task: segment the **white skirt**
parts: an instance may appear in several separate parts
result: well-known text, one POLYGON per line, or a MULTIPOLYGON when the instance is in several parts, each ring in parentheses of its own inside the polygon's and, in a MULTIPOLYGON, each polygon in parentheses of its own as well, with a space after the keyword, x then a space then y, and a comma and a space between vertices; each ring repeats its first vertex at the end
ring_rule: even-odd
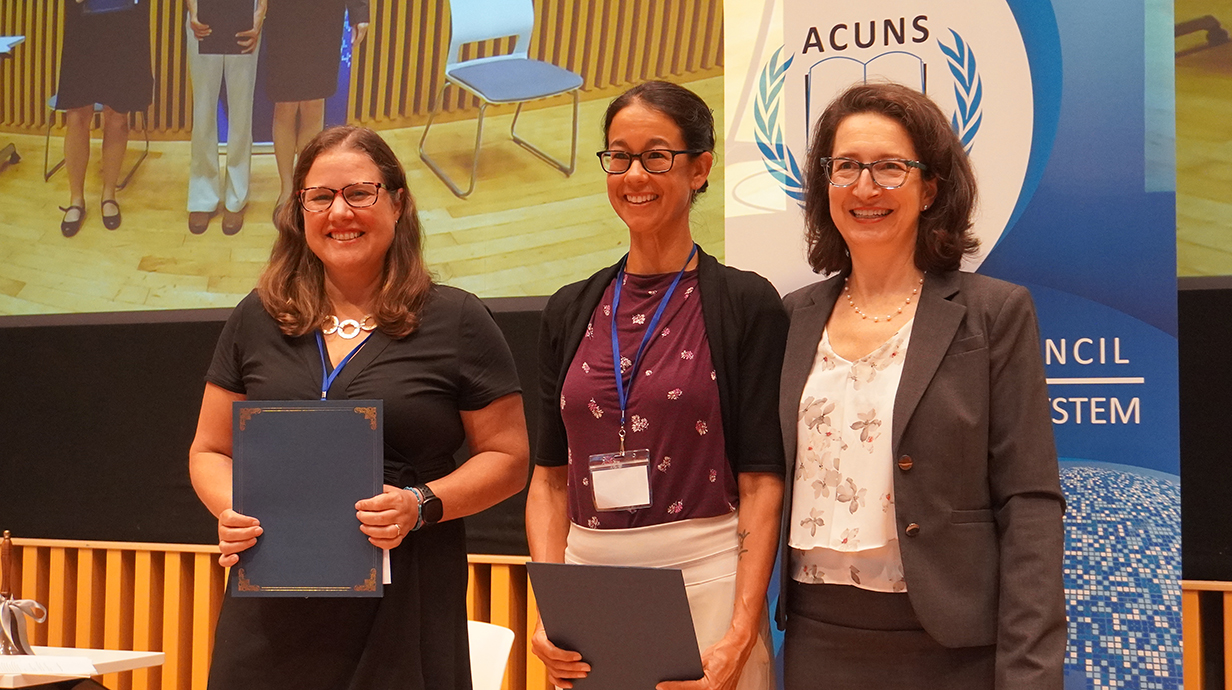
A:
MULTIPOLYGON (((575 564, 669 568, 681 570, 700 652, 719 642, 730 628, 736 593, 736 569, 738 557, 737 512, 717 517, 691 519, 651 526, 625 529, 591 529, 571 523, 564 562, 575 564)), ((768 613, 764 607, 757 641, 744 667, 737 690, 769 690, 775 687, 772 655, 770 651, 768 613)))

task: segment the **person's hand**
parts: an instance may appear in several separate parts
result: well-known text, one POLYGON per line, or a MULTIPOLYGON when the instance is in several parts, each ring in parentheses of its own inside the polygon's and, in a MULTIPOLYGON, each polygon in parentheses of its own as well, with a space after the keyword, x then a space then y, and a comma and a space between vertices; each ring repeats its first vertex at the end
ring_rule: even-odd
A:
POLYGON ((380 548, 391 549, 396 548, 418 520, 418 502, 410 491, 400 489, 390 485, 384 485, 383 493, 356 503, 357 516, 361 524, 360 530, 369 537, 369 542, 380 548))
POLYGON ((704 674, 701 679, 693 681, 665 681, 656 685, 656 690, 734 690, 740 679, 745 657, 737 647, 724 639, 704 651, 701 656, 704 674))
POLYGON ((362 22, 352 26, 352 52, 362 43, 368 32, 369 26, 369 22, 362 22))
POLYGON ((253 29, 239 32, 236 35, 237 42, 242 50, 242 54, 250 54, 256 49, 261 29, 260 24, 254 24, 253 29))
POLYGON ((532 651, 545 665, 549 681, 557 687, 566 689, 573 688, 570 679, 577 679, 586 677, 591 669, 578 652, 560 649, 549 640, 540 620, 531 639, 532 651))
POLYGON ((256 518, 238 513, 229 508, 223 510, 218 519, 219 546, 222 554, 219 558, 219 563, 223 568, 232 566, 238 563, 238 553, 255 545, 258 537, 264 532, 256 518))
POLYGON ((203 39, 211 34, 211 30, 209 26, 199 21, 195 14, 190 14, 189 21, 190 27, 196 39, 199 40, 203 39))

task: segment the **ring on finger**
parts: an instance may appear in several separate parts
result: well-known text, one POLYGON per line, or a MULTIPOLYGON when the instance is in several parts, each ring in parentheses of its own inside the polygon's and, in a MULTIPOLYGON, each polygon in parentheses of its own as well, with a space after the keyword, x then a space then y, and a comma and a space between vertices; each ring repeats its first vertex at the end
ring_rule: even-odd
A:
POLYGON ((396 536, 401 536, 402 532, 401 529, 400 524, 396 522, 393 526, 397 529, 396 536))

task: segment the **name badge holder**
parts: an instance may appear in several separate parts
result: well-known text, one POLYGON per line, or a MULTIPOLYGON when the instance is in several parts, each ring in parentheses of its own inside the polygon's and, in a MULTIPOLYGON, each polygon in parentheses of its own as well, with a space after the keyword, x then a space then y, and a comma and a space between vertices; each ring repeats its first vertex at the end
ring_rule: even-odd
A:
POLYGON ((596 510, 602 512, 639 509, 649 507, 652 503, 649 480, 650 462, 648 449, 634 450, 592 455, 589 459, 590 481, 596 510))
POLYGON ((627 386, 620 368, 621 358, 618 337, 617 316, 625 273, 624 266, 627 256, 622 261, 616 277, 611 315, 611 334, 614 372, 621 415, 619 434, 619 451, 589 456, 589 474, 595 508, 600 512, 627 510, 631 511, 652 506, 652 497, 650 487, 650 449, 625 450, 626 418, 629 396, 647 346, 657 328, 665 308, 698 249, 695 243, 687 259, 668 289, 664 293, 649 323, 633 360, 627 386))

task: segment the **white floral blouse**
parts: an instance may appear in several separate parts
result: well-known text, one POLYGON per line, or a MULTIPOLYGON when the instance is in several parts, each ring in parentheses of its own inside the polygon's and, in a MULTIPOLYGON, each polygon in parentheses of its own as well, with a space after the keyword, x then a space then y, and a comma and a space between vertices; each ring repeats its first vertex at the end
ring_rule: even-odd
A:
POLYGON ((892 464, 892 411, 913 324, 910 320, 881 346, 852 363, 834 353, 826 330, 820 339, 814 364, 803 390, 797 425, 797 448, 789 540, 792 578, 803 583, 845 584, 881 592, 905 592, 906 588, 895 522, 892 464))

